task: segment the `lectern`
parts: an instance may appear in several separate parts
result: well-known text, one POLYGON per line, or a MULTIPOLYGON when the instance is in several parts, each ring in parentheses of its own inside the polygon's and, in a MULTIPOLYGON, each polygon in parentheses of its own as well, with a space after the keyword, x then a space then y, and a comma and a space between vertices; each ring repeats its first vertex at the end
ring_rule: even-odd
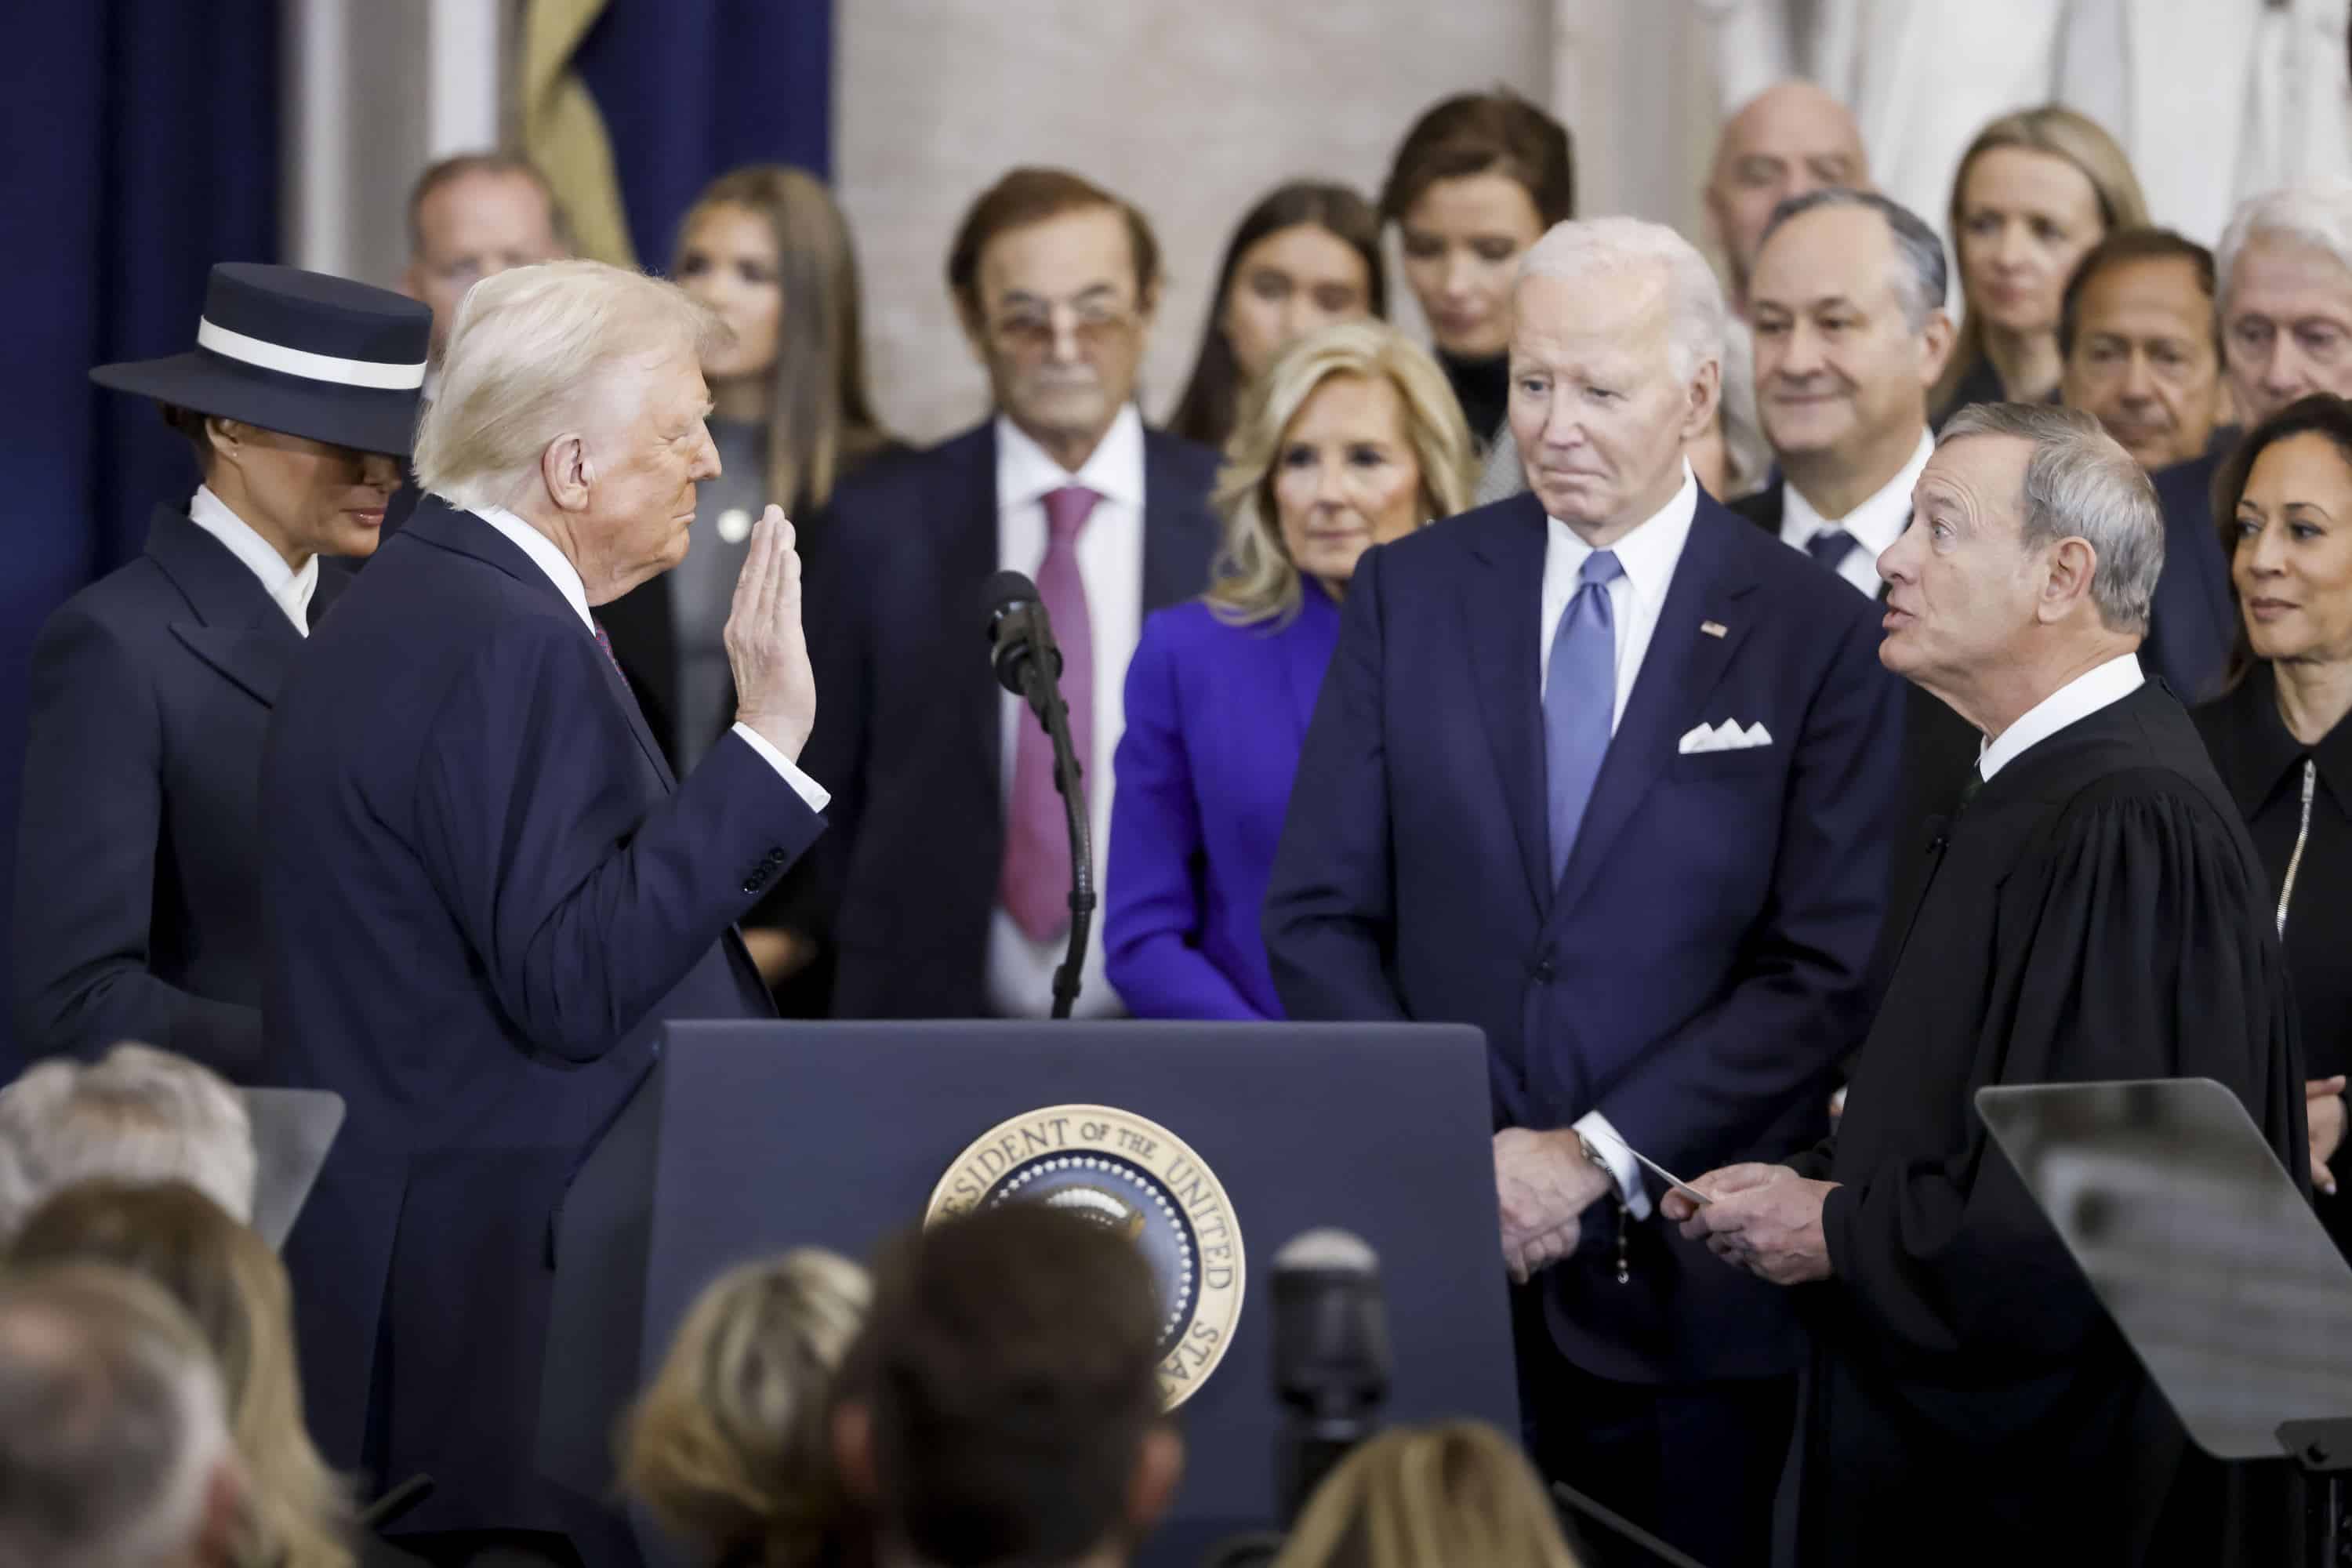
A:
MULTIPOLYGON (((538 1456, 549 1476, 584 1500, 611 1498, 613 1422, 654 1368, 697 1291, 730 1265, 799 1245, 825 1246, 857 1258, 936 1206, 1034 1199, 1087 1208, 1129 1224, 1160 1277, 1172 1316, 1162 1384, 1179 1392, 1189 1459, 1181 1492, 1144 1562, 1192 1565, 1213 1542, 1272 1521, 1278 1413, 1272 1393, 1265 1271, 1283 1242, 1318 1225, 1349 1229, 1379 1252, 1395 1354, 1390 1420, 1479 1417, 1516 1434, 1517 1416, 1506 1283, 1499 1258, 1486 1048, 1478 1031, 1462 1026, 975 1023, 695 1023, 669 1027, 658 1067, 585 1160, 554 1226, 555 1286, 538 1456)), ((641 1528, 646 1562, 678 1561, 641 1528)))

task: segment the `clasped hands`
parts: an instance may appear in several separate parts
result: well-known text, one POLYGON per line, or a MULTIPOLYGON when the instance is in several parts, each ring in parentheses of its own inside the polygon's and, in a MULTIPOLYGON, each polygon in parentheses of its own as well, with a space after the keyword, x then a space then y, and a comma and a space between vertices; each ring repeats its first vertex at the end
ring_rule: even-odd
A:
POLYGON ((1679 1223, 1684 1237, 1702 1242, 1719 1258, 1773 1284, 1786 1286, 1827 1279, 1832 1273, 1822 1223, 1826 1196, 1838 1184, 1805 1179, 1785 1164, 1742 1163, 1710 1172, 1689 1184, 1711 1201, 1702 1206, 1678 1191, 1668 1191, 1660 1206, 1667 1218, 1679 1223))
POLYGON ((1613 1191, 1614 1184, 1608 1173, 1587 1159, 1580 1139, 1571 1128, 1542 1131, 1508 1127, 1494 1134, 1493 1144, 1500 1213, 1502 1254, 1513 1281, 1523 1284, 1541 1269, 1571 1255, 1579 1243, 1583 1211, 1613 1191))

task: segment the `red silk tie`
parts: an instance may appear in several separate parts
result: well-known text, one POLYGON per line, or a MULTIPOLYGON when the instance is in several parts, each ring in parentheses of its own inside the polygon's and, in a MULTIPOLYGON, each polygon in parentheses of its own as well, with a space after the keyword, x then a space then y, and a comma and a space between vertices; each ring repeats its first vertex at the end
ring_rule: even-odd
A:
MULTIPOLYGON (((1017 715, 1015 761, 999 900, 1030 940, 1043 943, 1067 929, 1072 869, 1065 809, 1055 787, 1052 745, 1041 723, 1025 709, 1017 715)), ((1043 498, 1049 535, 1034 580, 1064 661, 1059 689, 1066 703, 1071 742, 1083 770, 1093 766, 1095 668, 1091 621, 1076 555, 1077 537, 1100 498, 1095 491, 1074 486, 1055 489, 1043 498)))

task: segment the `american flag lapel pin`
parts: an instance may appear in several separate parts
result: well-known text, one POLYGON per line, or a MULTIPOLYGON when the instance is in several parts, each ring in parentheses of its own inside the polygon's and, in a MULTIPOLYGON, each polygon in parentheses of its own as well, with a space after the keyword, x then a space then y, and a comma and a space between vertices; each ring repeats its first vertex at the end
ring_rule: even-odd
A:
POLYGON ((1710 619, 1702 622, 1700 629, 1703 634, 1718 638, 1724 638, 1727 635, 1727 629, 1723 624, 1710 619))

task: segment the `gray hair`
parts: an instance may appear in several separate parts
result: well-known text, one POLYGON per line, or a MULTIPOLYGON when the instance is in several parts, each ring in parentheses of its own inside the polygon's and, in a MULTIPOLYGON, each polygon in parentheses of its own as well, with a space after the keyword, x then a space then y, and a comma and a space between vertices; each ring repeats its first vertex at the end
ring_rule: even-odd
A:
POLYGON ((0 1284, 0 1568, 111 1568, 188 1559, 204 1526, 214 1477, 236 1463, 219 1373, 209 1350, 184 1313, 158 1286, 119 1270, 87 1264, 30 1269, 0 1284))
POLYGON ((2226 311, 2231 295, 2236 268, 2246 246, 2259 238, 2282 238, 2324 250, 2352 274, 2352 180, 2326 179, 2289 185, 2253 196, 2240 205, 2233 214, 2216 249, 2217 307, 2226 311))
POLYGON ((242 1097, 215 1073, 188 1059, 142 1045, 119 1044, 96 1066, 59 1058, 39 1063, 0 1091, 0 1238, 13 1234, 32 1208, 64 1188, 89 1178, 145 1184, 184 1180, 244 1224, 253 1217, 257 1161, 249 1117, 242 1097))
POLYGON ((1789 197, 1776 206, 1759 241, 1759 256, 1784 225, 1810 212, 1838 207, 1873 211, 1887 225, 1896 255, 1895 292, 1913 333, 1923 331, 1933 314, 1948 303, 1948 274, 1944 245, 1935 230, 1908 208, 1880 194, 1828 186, 1789 197))
POLYGON ((1541 277, 1578 282, 1596 273, 1659 268, 1668 289, 1669 361, 1676 378, 1686 383, 1695 378, 1702 363, 1722 363, 1727 311, 1720 284, 1704 258, 1688 241, 1670 227, 1625 216, 1566 221, 1551 227, 1522 258, 1517 279, 1541 277))
POLYGON ((2091 416, 2081 410, 2050 405, 2005 403, 1969 405, 1949 418, 1938 437, 1937 447, 1977 435, 2021 438, 2032 446, 2021 489, 2021 540, 2028 550, 2038 550, 2075 536, 2086 541, 2095 555, 2090 593, 2105 627, 2112 631, 2146 633, 2152 597, 2163 564, 2165 535, 2162 515, 2147 473, 2091 416))
POLYGON ((436 392, 420 420, 413 461, 420 486, 461 507, 513 506, 528 492, 547 447, 566 434, 609 418, 609 403, 628 372, 660 355, 686 353, 701 356, 726 339, 718 316, 673 283, 633 270, 589 260, 563 260, 512 268, 484 279, 468 289, 455 315, 436 392))

